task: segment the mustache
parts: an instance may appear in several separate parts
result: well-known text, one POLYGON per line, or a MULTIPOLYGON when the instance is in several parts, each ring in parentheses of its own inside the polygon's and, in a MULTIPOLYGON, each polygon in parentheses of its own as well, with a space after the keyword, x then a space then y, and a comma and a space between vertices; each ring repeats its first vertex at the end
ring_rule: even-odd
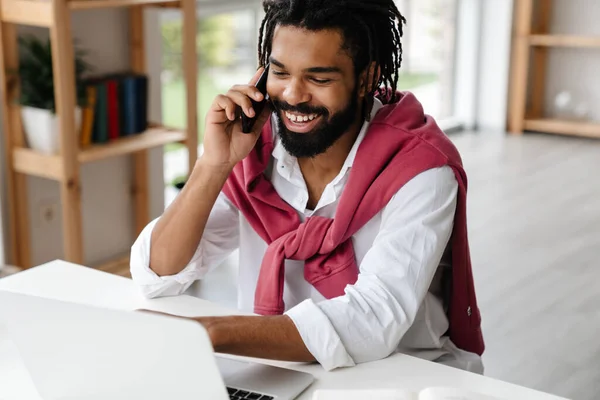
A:
POLYGON ((271 98, 271 102, 273 106, 276 110, 282 111, 286 111, 301 114, 308 114, 327 115, 328 113, 326 108, 320 107, 316 107, 305 103, 301 103, 293 106, 286 102, 284 102, 274 98, 271 98))

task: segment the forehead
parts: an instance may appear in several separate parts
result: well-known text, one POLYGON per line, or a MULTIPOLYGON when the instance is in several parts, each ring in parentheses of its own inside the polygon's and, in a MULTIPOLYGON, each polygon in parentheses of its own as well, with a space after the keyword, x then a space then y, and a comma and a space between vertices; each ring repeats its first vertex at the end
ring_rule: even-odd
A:
POLYGON ((352 67, 352 61, 347 52, 342 49, 343 39, 341 33, 337 30, 326 30, 312 31, 297 27, 291 26, 276 26, 272 41, 271 56, 284 64, 286 68, 297 69, 302 69, 314 67, 320 67, 335 66, 345 69, 344 67, 352 67))

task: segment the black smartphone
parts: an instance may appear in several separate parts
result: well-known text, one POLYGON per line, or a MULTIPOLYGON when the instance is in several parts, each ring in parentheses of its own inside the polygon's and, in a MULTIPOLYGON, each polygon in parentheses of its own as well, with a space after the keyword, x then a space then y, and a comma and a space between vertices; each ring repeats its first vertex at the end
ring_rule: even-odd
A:
POLYGON ((255 122, 258 117, 262 112, 266 103, 269 99, 268 100, 267 87, 267 81, 269 70, 270 64, 267 64, 263 72, 259 78, 255 86, 264 96, 262 101, 258 102, 252 99, 251 100, 253 109, 255 112, 255 116, 251 118, 245 115, 246 114, 242 111, 241 115, 242 123, 242 133, 251 133, 255 122))

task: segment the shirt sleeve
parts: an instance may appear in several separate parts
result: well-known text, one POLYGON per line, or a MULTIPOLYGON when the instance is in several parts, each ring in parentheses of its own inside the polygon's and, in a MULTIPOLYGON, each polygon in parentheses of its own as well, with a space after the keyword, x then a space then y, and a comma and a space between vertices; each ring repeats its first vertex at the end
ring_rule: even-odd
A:
POLYGON ((160 217, 150 222, 142 231, 132 246, 130 254, 130 270, 133 280, 140 289, 143 295, 149 298, 164 296, 173 296, 181 294, 187 290, 195 280, 201 279, 207 273, 222 263, 228 255, 232 253, 239 245, 239 212, 223 193, 220 193, 210 214, 201 240, 195 252, 187 266, 177 274, 168 276, 159 276, 149 267, 150 261, 151 235, 154 228, 160 217))
POLYGON ((343 296, 316 303, 309 298, 286 312, 295 324, 307 348, 320 364, 327 370, 385 358, 393 352, 413 322, 420 306, 427 293, 451 235, 456 207, 458 184, 451 168, 446 166, 423 172, 405 184, 395 195, 382 212, 381 228, 369 250, 361 262, 358 280, 354 285, 348 285, 343 296))

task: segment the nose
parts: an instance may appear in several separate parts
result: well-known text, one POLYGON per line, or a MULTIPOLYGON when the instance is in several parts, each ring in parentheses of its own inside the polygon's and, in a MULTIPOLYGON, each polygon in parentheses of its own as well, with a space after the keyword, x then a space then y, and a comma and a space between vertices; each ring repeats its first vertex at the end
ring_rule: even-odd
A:
POLYGON ((283 93, 283 100, 292 106, 303 103, 307 103, 311 100, 311 96, 306 90, 305 86, 301 80, 293 78, 289 80, 287 84, 283 93))

